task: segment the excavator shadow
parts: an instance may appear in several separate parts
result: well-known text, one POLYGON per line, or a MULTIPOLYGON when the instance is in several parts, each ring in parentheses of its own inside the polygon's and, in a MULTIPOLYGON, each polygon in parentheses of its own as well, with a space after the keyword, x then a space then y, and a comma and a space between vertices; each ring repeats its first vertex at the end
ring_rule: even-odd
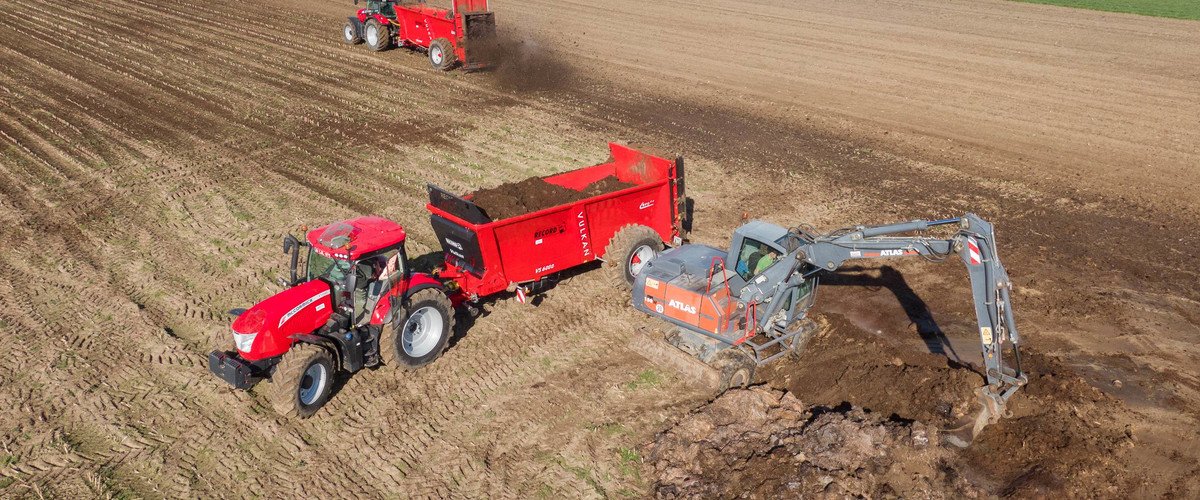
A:
POLYGON ((892 293, 905 312, 909 320, 916 328, 918 334, 930 353, 946 356, 952 366, 970 368, 969 363, 964 361, 957 352, 950 340, 938 324, 927 304, 913 288, 909 285, 901 272, 892 266, 885 265, 880 267, 856 266, 846 266, 835 272, 824 274, 821 279, 821 285, 865 287, 871 289, 885 288, 892 293))

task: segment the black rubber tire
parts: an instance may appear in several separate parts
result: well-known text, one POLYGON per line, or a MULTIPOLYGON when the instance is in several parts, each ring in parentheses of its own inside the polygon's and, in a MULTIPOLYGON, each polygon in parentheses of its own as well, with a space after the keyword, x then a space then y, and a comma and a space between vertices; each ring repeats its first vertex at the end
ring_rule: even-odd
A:
POLYGON ((276 412, 282 415, 307 419, 323 406, 331 396, 335 373, 333 360, 329 352, 320 346, 306 343, 297 343, 285 354, 277 365, 271 379, 271 402, 276 412), (324 383, 314 400, 307 404, 300 400, 300 390, 313 383, 324 383), (316 364, 324 365, 325 380, 314 380, 306 375, 310 367, 316 364))
POLYGON ((382 51, 388 49, 391 44, 391 39, 390 28, 382 24, 377 20, 372 18, 366 22, 363 31, 363 38, 368 47, 371 51, 382 51), (372 30, 379 34, 376 38, 374 44, 371 43, 371 36, 372 30))
POLYGON ((614 286, 623 291, 629 291, 635 278, 632 272, 630 263, 635 251, 644 246, 649 246, 656 256, 663 251, 664 246, 658 234, 651 228, 641 225, 626 225, 619 230, 610 241, 605 250, 603 267, 605 272, 614 286))
POLYGON ((342 34, 343 32, 343 42, 349 45, 354 45, 362 43, 362 39, 354 22, 347 20, 343 27, 342 34))
POLYGON ((383 364, 402 367, 408 370, 413 370, 433 362, 442 354, 454 330, 455 319, 453 307, 446 294, 436 288, 426 288, 415 293, 407 299, 390 324, 385 327, 380 336, 380 356, 383 364), (441 315, 443 325, 441 334, 432 350, 420 356, 412 356, 405 351, 403 344, 403 331, 412 313, 430 306, 441 315))
POLYGON ((453 46, 450 41, 444 38, 440 38, 433 41, 430 46, 427 53, 433 68, 442 71, 447 71, 453 68, 457 61, 453 46), (440 60, 436 60, 438 54, 441 54, 440 60))
POLYGON ((737 348, 729 348, 719 353, 710 365, 719 371, 718 392, 722 393, 730 389, 739 388, 744 389, 753 383, 756 363, 737 348))

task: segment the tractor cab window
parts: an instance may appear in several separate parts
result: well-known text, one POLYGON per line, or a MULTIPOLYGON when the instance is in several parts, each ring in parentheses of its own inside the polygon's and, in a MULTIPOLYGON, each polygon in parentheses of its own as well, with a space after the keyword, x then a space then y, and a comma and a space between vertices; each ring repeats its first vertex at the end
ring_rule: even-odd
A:
POLYGON ((750 238, 745 238, 739 251, 735 271, 748 283, 752 277, 760 273, 779 260, 779 252, 774 248, 760 241, 750 238))
MULTIPOLYGON (((389 0, 368 0, 368 10, 372 10, 377 12, 383 16, 390 19, 395 19, 396 15, 394 4, 396 2, 389 0)), ((401 2, 404 3, 415 3, 413 2, 401 2)))
POLYGON ((399 249, 393 249, 360 260, 356 264, 356 271, 353 299, 354 316, 356 324, 361 324, 377 306, 379 301, 387 292, 404 274, 404 259, 399 249))
POLYGON ((329 283, 332 287, 334 308, 343 309, 349 306, 351 279, 353 271, 353 265, 351 261, 327 257, 315 251, 310 249, 307 261, 307 276, 309 280, 320 279, 329 283))

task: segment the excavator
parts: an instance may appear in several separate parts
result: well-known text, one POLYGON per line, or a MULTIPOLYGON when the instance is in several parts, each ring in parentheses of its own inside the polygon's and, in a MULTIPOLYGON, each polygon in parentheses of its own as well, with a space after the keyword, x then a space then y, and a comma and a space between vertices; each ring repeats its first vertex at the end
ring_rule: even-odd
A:
POLYGON ((942 433, 944 443, 965 448, 986 426, 1009 414, 1004 407, 1011 396, 1028 381, 1020 364, 1019 337, 1010 304, 1011 283, 998 255, 992 224, 969 212, 961 217, 938 220, 918 220, 878 226, 853 226, 822 234, 805 227, 786 228, 763 221, 749 221, 737 229, 727 250, 694 243, 675 247, 647 262, 632 284, 632 303, 637 309, 679 327, 666 334, 668 357, 683 351, 693 366, 683 371, 714 379, 720 390, 750 385, 756 368, 790 353, 799 353, 819 327, 809 316, 821 273, 837 271, 848 260, 902 257, 918 257, 938 263, 957 255, 969 272, 987 383, 976 391, 983 410, 964 418, 942 433), (941 226, 957 226, 957 230, 947 237, 929 237, 925 231, 941 226), (1005 363, 1005 350, 1011 351, 1012 365, 1005 363))

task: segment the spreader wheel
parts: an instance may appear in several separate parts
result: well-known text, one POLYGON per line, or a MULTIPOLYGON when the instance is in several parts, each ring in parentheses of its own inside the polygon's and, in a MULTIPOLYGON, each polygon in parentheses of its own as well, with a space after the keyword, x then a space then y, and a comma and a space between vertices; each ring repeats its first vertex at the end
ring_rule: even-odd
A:
POLYGON ((433 41, 428 50, 428 55, 432 66, 436 69, 442 71, 447 71, 451 69, 457 61, 453 46, 450 41, 444 38, 440 38, 433 41))
POLYGON ((719 373, 718 393, 722 393, 730 389, 748 387, 753 381, 756 364, 750 357, 737 348, 729 348, 717 354, 711 364, 719 373))
POLYGON ((385 365, 401 366, 407 369, 415 369, 430 363, 442 354, 453 331, 455 321, 453 306, 444 293, 436 288, 428 288, 414 293, 406 302, 405 307, 382 332, 380 351, 382 360, 385 365))
POLYGON ((326 403, 331 393, 334 375, 334 363, 328 351, 316 345, 304 343, 297 343, 283 356, 271 377, 272 391, 272 404, 275 410, 282 415, 308 418, 326 403))
POLYGON ((640 225, 627 225, 620 229, 609 242, 604 255, 605 260, 604 267, 612 283, 621 290, 628 291, 633 283, 635 277, 649 261, 656 257, 663 250, 664 246, 658 234, 651 228, 640 225))
POLYGON ((343 42, 350 45, 361 44, 363 40, 359 34, 358 29, 355 23, 349 20, 347 20, 343 28, 343 42))
POLYGON ((391 39, 389 28, 375 19, 369 19, 366 23, 363 32, 365 41, 371 51, 381 51, 390 47, 391 39))

